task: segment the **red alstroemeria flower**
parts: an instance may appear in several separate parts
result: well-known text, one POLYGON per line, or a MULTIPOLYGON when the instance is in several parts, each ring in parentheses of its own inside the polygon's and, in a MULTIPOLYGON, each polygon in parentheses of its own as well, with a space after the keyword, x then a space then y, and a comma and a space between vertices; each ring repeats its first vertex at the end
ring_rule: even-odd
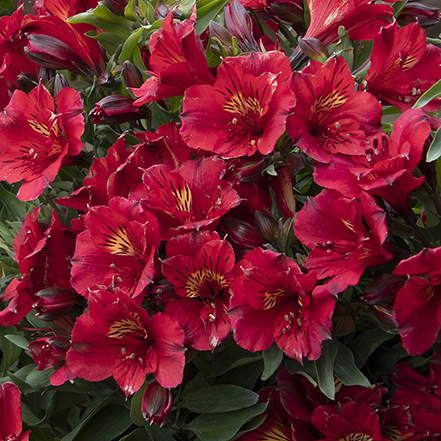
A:
POLYGON ((292 73, 288 58, 281 52, 272 51, 264 53, 252 53, 246 56, 230 57, 226 58, 219 67, 215 85, 192 86, 186 91, 183 102, 181 135, 190 147, 213 152, 224 157, 250 156, 258 151, 266 155, 273 150, 276 142, 285 130, 285 122, 295 101, 287 81, 292 73))
POLYGON ((184 332, 179 326, 176 320, 165 314, 157 313, 150 319, 146 310, 139 306, 131 299, 124 295, 119 297, 114 293, 102 291, 92 291, 89 296, 89 313, 81 315, 76 323, 72 336, 72 346, 66 357, 68 367, 78 376, 88 381, 100 381, 113 376, 127 397, 141 388, 147 374, 151 373, 163 388, 173 388, 181 383, 185 359, 184 350, 184 332))
POLYGON ((29 344, 28 349, 37 365, 37 370, 49 370, 47 369, 58 368, 51 374, 51 384, 54 386, 58 386, 63 384, 67 381, 74 380, 75 376, 66 364, 66 354, 71 346, 70 342, 66 338, 58 336, 51 337, 46 337, 35 340, 29 344))
POLYGON ((109 203, 109 207, 101 206, 92 207, 87 214, 84 221, 86 230, 79 234, 77 238, 75 253, 72 260, 72 286, 81 294, 88 298, 90 287, 95 285, 116 288, 141 302, 146 288, 151 281, 155 272, 154 259, 156 251, 160 245, 157 218, 149 212, 140 212, 138 207, 122 197, 115 197, 109 203))
POLYGON ((378 207, 372 197, 363 192, 359 201, 345 198, 336 191, 324 189, 319 195, 308 199, 305 205, 297 215, 294 225, 295 232, 300 241, 312 250, 308 256, 305 265, 308 270, 316 271, 319 279, 331 277, 338 287, 339 292, 343 291, 349 285, 357 284, 365 268, 384 264, 393 257, 389 251, 390 247, 385 241, 388 235, 385 219, 385 212, 378 207), (367 232, 366 225, 370 228, 371 232, 367 232))
POLYGON ((170 123, 159 127, 155 133, 148 132, 132 133, 140 140, 140 144, 133 146, 127 146, 124 138, 126 134, 122 134, 112 147, 108 151, 104 158, 95 158, 86 177, 83 182, 84 186, 66 197, 56 199, 56 203, 83 211, 87 211, 89 206, 102 205, 108 205, 109 200, 117 196, 128 197, 130 192, 136 188, 142 181, 143 170, 157 164, 164 164, 173 169, 192 158, 194 151, 183 141, 176 123, 170 123))
POLYGON ((315 410, 312 416, 312 424, 326 436, 325 441, 338 440, 359 440, 382 441, 378 414, 375 411, 370 405, 360 402, 349 402, 336 407, 328 406, 322 406, 315 410))
POLYGON ((72 88, 63 88, 57 96, 57 109, 55 114, 54 101, 47 89, 41 83, 27 95, 19 89, 15 91, 10 102, 0 115, 0 133, 2 141, 0 148, 0 179, 13 183, 25 179, 16 197, 22 200, 31 200, 39 197, 55 178, 59 171, 61 166, 71 163, 73 157, 80 154, 83 148, 81 137, 84 131, 83 107, 80 94, 72 88))
POLYGON ((398 326, 398 331, 403 341, 403 345, 409 354, 414 355, 422 354, 434 344, 441 328, 441 247, 433 249, 426 249, 408 259, 401 261, 393 273, 410 277, 406 283, 396 295, 394 306, 395 316, 398 326), (420 277, 428 275, 426 278, 420 277))
POLYGON ((411 210, 408 201, 408 194, 424 182, 425 177, 417 178, 410 174, 416 168, 422 157, 425 142, 429 135, 431 130, 427 114, 420 109, 410 109, 403 114, 395 121, 393 131, 390 137, 383 133, 370 137, 370 144, 363 155, 352 156, 334 155, 333 160, 330 164, 315 163, 314 176, 317 183, 328 188, 337 190, 347 197, 359 197, 363 190, 370 194, 383 197, 391 206, 401 214, 405 214, 411 210))
POLYGON ((349 32, 349 38, 355 40, 370 40, 374 38, 383 26, 387 26, 393 18, 394 11, 392 7, 384 4, 374 4, 369 0, 348 0, 343 2, 340 0, 307 0, 311 18, 309 27, 304 37, 311 37, 319 39, 326 46, 338 40, 338 30, 341 25, 349 32))
POLYGON ((330 339, 331 319, 335 304, 335 297, 324 287, 316 287, 316 273, 303 274, 297 264, 284 255, 258 248, 248 253, 237 265, 237 272, 243 273, 237 277, 230 288, 232 294, 229 313, 234 331, 234 337, 239 346, 250 351, 266 350, 275 342, 288 356, 302 362, 303 358, 314 360, 320 358, 322 341, 330 339))
POLYGON ((161 240, 166 240, 176 235, 183 234, 190 230, 202 228, 209 229, 215 229, 221 217, 240 203, 240 198, 230 182, 222 179, 226 169, 225 161, 217 157, 209 158, 202 158, 196 161, 187 161, 179 168, 172 170, 165 165, 156 165, 145 170, 142 184, 131 193, 131 198, 141 202, 143 208, 155 214, 159 222, 161 240))
POLYGON ((141 105, 153 101, 169 97, 183 95, 188 87, 198 84, 213 84, 215 80, 214 76, 210 73, 203 48, 194 28, 196 17, 196 11, 194 8, 189 19, 174 24, 173 11, 169 12, 162 23, 162 29, 154 33, 149 40, 149 45, 151 56, 149 61, 153 72, 149 72, 152 76, 139 88, 129 88, 137 98, 135 105, 141 105))
POLYGON ((317 61, 312 61, 300 72, 294 72, 291 81, 291 87, 296 97, 296 104, 294 108, 294 114, 287 119, 287 130, 296 145, 317 161, 325 163, 330 163, 334 154, 341 153, 347 155, 362 155, 369 145, 368 136, 381 131, 381 123, 382 109, 375 97, 365 92, 354 92, 355 83, 348 66, 343 58, 334 58, 323 64, 317 61))
POLYGON ((441 375, 438 357, 439 357, 439 350, 435 355, 435 361, 431 363, 428 377, 426 377, 412 368, 406 363, 400 363, 395 366, 390 374, 392 381, 397 387, 390 401, 391 406, 400 406, 410 413, 412 424, 415 429, 415 435, 420 435, 417 440, 429 439, 434 441, 437 438, 428 438, 429 434, 441 433, 441 402, 439 389, 441 386, 441 375))
MULTIPOLYGON (((375 38, 370 59, 371 63, 366 79, 368 91, 384 102, 394 105, 402 111, 410 109, 419 97, 441 78, 441 49, 431 44, 426 45, 426 35, 424 29, 417 23, 400 28, 397 22, 395 23, 382 29, 379 35, 375 38)), ((423 108, 429 111, 435 111, 439 109, 441 104, 441 98, 433 100, 423 108)))
POLYGON ((21 395, 19 388, 14 383, 7 382, 0 385, 0 439, 6 441, 28 441, 31 432, 30 430, 22 434, 21 395))
POLYGON ((6 15, 0 18, 0 60, 4 60, 6 56, 10 57, 8 72, 6 77, 12 84, 17 85, 17 75, 27 72, 36 76, 39 70, 39 66, 30 60, 24 52, 24 48, 27 44, 28 40, 22 29, 24 24, 30 15, 23 16, 24 3, 22 1, 18 6, 16 11, 10 16, 6 15))
POLYGON ((0 314, 0 325, 5 326, 10 326, 16 323, 32 310, 32 306, 38 299, 37 293, 45 288, 56 287, 68 290, 72 290, 70 283, 70 259, 73 254, 74 241, 72 236, 65 233, 55 212, 53 212, 51 225, 45 227, 37 221, 41 209, 38 207, 33 209, 31 214, 27 214, 21 228, 14 241, 15 259, 18 263, 20 271, 23 275, 23 279, 14 279, 8 286, 2 300, 10 300, 9 304, 0 314))
POLYGON ((175 287, 176 294, 181 297, 167 304, 165 312, 176 319, 184 330, 188 344, 197 350, 211 350, 218 346, 230 333, 231 326, 227 311, 229 304, 229 286, 234 278, 232 272, 235 262, 234 248, 225 240, 221 240, 217 232, 200 231, 194 231, 188 234, 171 239, 167 245, 167 252, 170 257, 163 262, 163 274, 175 287))

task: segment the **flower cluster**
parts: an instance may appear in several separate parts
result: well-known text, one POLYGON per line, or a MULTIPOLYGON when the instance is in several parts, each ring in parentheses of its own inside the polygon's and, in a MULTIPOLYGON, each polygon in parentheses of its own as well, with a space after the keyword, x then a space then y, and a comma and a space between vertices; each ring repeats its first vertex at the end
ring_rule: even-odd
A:
POLYGON ((13 404, 11 417, 0 411, 0 440, 90 439, 100 427, 98 441, 150 439, 220 441, 256 439, 366 441, 441 440, 440 362, 441 296, 441 118, 441 40, 426 38, 425 28, 439 20, 439 13, 416 2, 352 0, 197 1, 175 4, 153 0, 113 0, 97 1, 37 0, 32 13, 24 15, 23 6, 0 18, 0 245, 1 278, 0 345, 3 354, 0 398, 13 404), (25 433, 19 416, 20 394, 13 381, 23 391, 25 433))

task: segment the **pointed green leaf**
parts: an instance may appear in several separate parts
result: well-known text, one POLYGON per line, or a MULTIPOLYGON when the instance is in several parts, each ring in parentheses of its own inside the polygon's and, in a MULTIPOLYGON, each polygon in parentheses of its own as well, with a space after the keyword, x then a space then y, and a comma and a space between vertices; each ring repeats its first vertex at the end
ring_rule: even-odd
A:
POLYGON ((3 375, 5 375, 8 370, 18 359, 22 351, 22 349, 18 347, 5 337, 8 335, 14 335, 18 334, 17 329, 13 326, 9 327, 0 327, 0 347, 3 354, 2 361, 3 375))
POLYGON ((416 102, 413 107, 414 108, 421 108, 428 104, 429 102, 438 97, 441 96, 441 79, 436 83, 423 94, 416 102))
POLYGON ((251 407, 231 412, 211 414, 204 414, 197 417, 191 422, 185 426, 185 428, 194 432, 201 441, 228 441, 238 432, 242 425, 246 423, 256 416, 261 414, 266 410, 268 403, 258 403, 251 407))
POLYGON ((352 351, 346 346, 341 343, 338 343, 338 351, 334 361, 334 373, 343 384, 347 386, 352 386, 357 385, 365 387, 370 387, 370 382, 355 365, 354 357, 352 351))
POLYGON ((323 346, 322 353, 319 359, 315 362, 319 388, 326 396, 332 400, 334 399, 335 395, 334 366, 334 362, 338 351, 338 347, 335 341, 329 340, 324 342, 323 346))
POLYGON ((183 401, 179 404, 179 408, 186 408, 193 412, 205 414, 221 413, 233 411, 249 407, 257 403, 258 399, 258 394, 242 387, 231 385, 219 385, 194 391, 185 395, 183 401))
POLYGON ((149 425, 145 427, 145 430, 152 441, 176 441, 174 437, 167 432, 165 428, 161 428, 156 425, 152 424, 154 425, 149 425))
POLYGON ((24 336, 15 334, 8 334, 10 335, 5 335, 5 338, 17 346, 22 349, 27 349, 29 342, 24 336))
POLYGON ((426 158, 427 162, 431 162, 437 160, 440 156, 441 158, 441 126, 436 132, 432 142, 429 147, 426 158))
POLYGON ((210 21, 214 19, 223 9, 231 0, 200 0, 196 2, 197 8, 197 20, 195 26, 196 31, 200 34, 204 32, 209 25, 210 21))
POLYGON ((283 353, 274 342, 273 345, 268 349, 262 352, 264 364, 264 370, 262 374, 261 379, 265 381, 273 375, 276 371, 280 365, 283 359, 283 353))
POLYGON ((0 200, 9 212, 10 214, 9 220, 22 220, 28 211, 31 206, 28 202, 24 202, 19 200, 16 195, 6 190, 0 182, 0 200))

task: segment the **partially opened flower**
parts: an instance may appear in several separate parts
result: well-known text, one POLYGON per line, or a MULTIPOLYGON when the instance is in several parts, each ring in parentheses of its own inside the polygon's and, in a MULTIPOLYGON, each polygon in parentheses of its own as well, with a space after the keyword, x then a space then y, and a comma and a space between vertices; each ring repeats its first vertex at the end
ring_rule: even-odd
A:
POLYGON ((151 373, 163 388, 174 388, 182 382, 185 357, 184 352, 184 332, 173 318, 165 314, 157 313, 150 319, 146 310, 139 306, 126 295, 118 296, 114 293, 103 291, 92 291, 89 296, 89 313, 83 315, 77 320, 72 336, 72 347, 67 354, 67 365, 76 375, 89 381, 101 381, 113 375, 126 396, 132 395, 141 387, 147 374, 151 373))
POLYGON ((173 11, 168 13, 162 24, 162 29, 154 33, 150 39, 149 44, 151 55, 149 62, 153 72, 149 72, 151 75, 140 88, 129 88, 137 98, 135 105, 140 105, 153 101, 169 97, 183 95, 187 88, 196 84, 213 84, 215 79, 209 70, 207 61, 200 41, 195 30, 196 10, 194 9, 189 19, 174 24, 173 11))
POLYGON ((0 179, 13 183, 24 180, 17 195, 20 200, 30 200, 39 197, 55 178, 59 171, 61 166, 73 163, 74 157, 80 154, 83 148, 81 137, 84 131, 83 107, 80 94, 72 88, 65 88, 57 95, 57 109, 55 110, 54 100, 44 85, 40 84, 27 95, 20 90, 16 90, 11 100, 0 116, 0 133, 2 140, 0 148, 0 179))
POLYGON ((14 384, 10 382, 0 384, 0 439, 6 441, 28 441, 31 431, 28 431, 22 434, 21 399, 19 388, 14 384))
POLYGON ((409 278, 403 287, 398 291, 394 305, 395 316, 398 326, 398 331, 403 341, 404 348, 412 355, 420 355, 433 345, 441 328, 441 322, 439 312, 441 305, 441 247, 432 249, 425 249, 416 255, 400 262, 394 273, 398 275, 408 276, 409 278))
POLYGON ((187 90, 183 101, 182 124, 181 132, 184 139, 191 147, 213 152, 224 157, 250 156, 258 151, 265 155, 273 151, 276 142, 285 130, 285 122, 294 104, 294 98, 287 81, 291 74, 291 69, 287 57, 281 52, 272 51, 264 53, 254 52, 245 56, 226 58, 219 67, 216 82, 213 86, 209 85, 193 86, 187 90))

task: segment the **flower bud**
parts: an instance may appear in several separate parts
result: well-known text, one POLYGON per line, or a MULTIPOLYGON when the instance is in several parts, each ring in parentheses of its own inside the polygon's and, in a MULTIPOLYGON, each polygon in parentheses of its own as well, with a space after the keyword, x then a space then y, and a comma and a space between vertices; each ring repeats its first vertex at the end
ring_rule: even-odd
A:
POLYGON ((237 56, 241 51, 238 45, 236 37, 235 39, 230 31, 216 22, 210 20, 209 29, 211 39, 217 44, 212 44, 210 48, 211 48, 212 52, 218 56, 224 58, 228 56, 237 56))
POLYGON ((365 291, 361 298, 370 305, 385 305, 393 303, 398 290, 405 284, 405 280, 402 276, 398 276, 394 274, 383 274, 374 280, 365 291))
POLYGON ((28 348, 31 353, 34 360, 37 364, 37 370, 45 370, 60 366, 65 363, 65 356, 70 347, 70 344, 68 340, 62 337, 55 336, 53 337, 47 337, 38 339, 29 344, 28 348))
POLYGON ((356 312, 351 304, 343 300, 339 299, 336 303, 334 312, 333 317, 333 331, 336 336, 339 337, 345 336, 351 334, 355 329, 355 324, 356 312))
POLYGON ((321 41, 315 38, 307 37, 303 38, 299 37, 298 42, 299 46, 306 55, 312 60, 318 61, 324 64, 329 57, 329 53, 327 49, 321 41))
POLYGON ((112 74, 109 70, 106 69, 101 72, 98 78, 97 82, 100 87, 104 87, 111 88, 115 85, 115 81, 112 74))
POLYGON ((278 224, 276 220, 272 217, 266 214, 256 210, 255 215, 255 219, 257 227, 266 241, 272 243, 277 243, 278 228, 278 224))
POLYGON ((285 165, 288 171, 293 175, 295 175, 299 173, 306 167, 308 163, 308 159, 306 155, 302 153, 291 152, 285 159, 285 165))
POLYGON ((59 39, 48 35, 38 34, 30 34, 28 37, 28 44, 24 50, 30 59, 41 66, 54 70, 65 69, 86 77, 95 75, 94 69, 90 66, 67 45, 59 39))
POLYGON ((251 16, 238 0, 234 0, 224 9, 225 25, 228 30, 237 40, 239 46, 243 52, 260 52, 260 50, 253 34, 253 25, 251 16))
POLYGON ((124 16, 124 10, 128 3, 128 0, 104 0, 105 5, 109 10, 115 14, 120 16, 124 16))
POLYGON ((397 19, 399 25, 403 27, 411 23, 418 22, 420 26, 424 28, 436 25, 440 20, 440 11, 438 8, 421 3, 417 2, 410 2, 405 5, 397 19))
POLYGON ((154 381, 148 385, 144 393, 141 406, 141 411, 144 418, 152 424, 163 425, 172 407, 172 396, 169 389, 163 388, 158 382, 154 381))
POLYGON ((154 16, 155 20, 164 19, 170 11, 168 7, 162 3, 158 2, 155 8, 155 12, 154 16))
POLYGON ((86 302, 85 298, 72 291, 57 287, 52 287, 41 290, 37 294, 38 299, 33 306, 37 310, 37 315, 41 320, 48 321, 52 321, 57 320, 76 310, 84 308, 86 306, 86 302))
POLYGON ((57 74, 46 83, 46 87, 52 95, 56 98, 61 90, 67 87, 69 87, 69 84, 67 80, 63 74, 57 73, 55 73, 57 74))
POLYGON ((266 243, 263 237, 254 225, 244 220, 230 217, 225 217, 222 221, 222 230, 228 234, 229 239, 242 249, 252 250, 254 248, 263 246, 266 243))
POLYGON ((17 84, 19 88, 19 89, 28 94, 29 92, 37 86, 39 81, 38 80, 34 75, 26 72, 22 73, 17 76, 17 84))
POLYGON ((144 81, 141 71, 132 63, 127 59, 123 64, 123 68, 122 73, 126 86, 136 88, 140 88, 144 81))
POLYGON ((284 22, 287 22, 291 24, 300 24, 304 25, 304 19, 303 0, 276 0, 271 3, 271 10, 278 18, 284 22))
POLYGON ((134 99, 120 95, 109 95, 95 104, 95 108, 90 111, 89 115, 93 123, 96 124, 119 124, 130 121, 147 117, 151 110, 145 106, 133 106, 134 99))

